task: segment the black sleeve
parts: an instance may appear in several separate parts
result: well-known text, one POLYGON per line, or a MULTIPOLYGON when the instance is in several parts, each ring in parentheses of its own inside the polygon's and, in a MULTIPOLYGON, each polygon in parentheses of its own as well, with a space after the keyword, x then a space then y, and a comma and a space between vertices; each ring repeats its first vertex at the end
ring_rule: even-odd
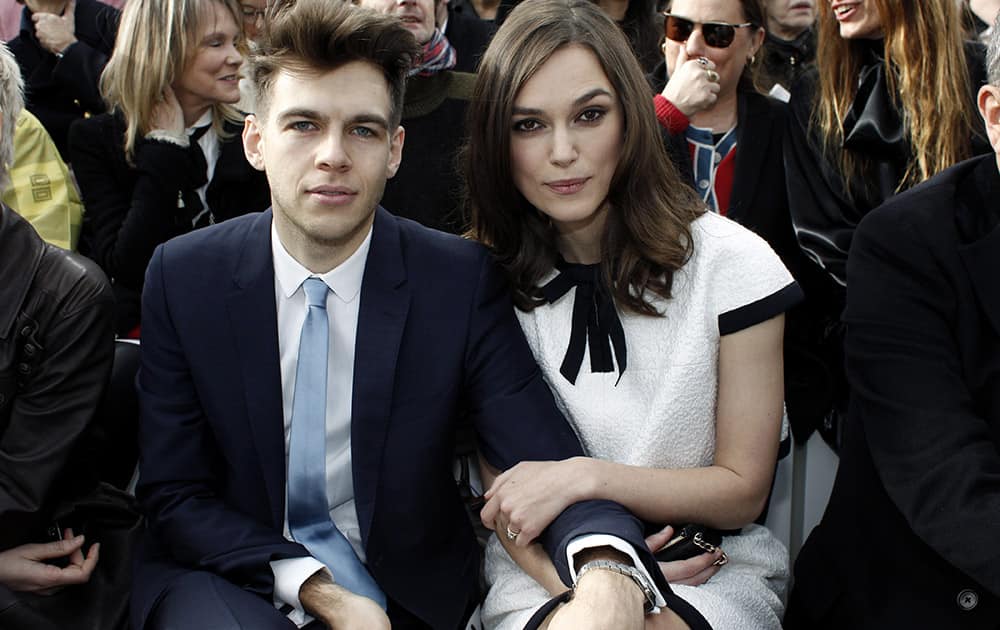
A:
MULTIPOLYGON (((104 391, 112 363, 114 338, 112 327, 113 299, 106 281, 97 269, 93 268, 95 275, 81 275, 65 296, 51 296, 58 300, 53 315, 37 322, 41 327, 33 333, 31 344, 39 357, 21 389, 15 394, 9 422, 0 436, 0 549, 28 542, 23 538, 31 528, 38 527, 58 490, 55 486, 81 437, 90 425, 104 391)), ((80 263, 65 261, 77 268, 80 263)))
POLYGON ((86 210, 85 227, 90 250, 87 254, 94 258, 115 282, 134 289, 141 289, 146 267, 156 246, 191 229, 187 210, 178 203, 179 198, 202 184, 205 178, 204 158, 198 161, 194 151, 165 142, 140 140, 136 147, 134 168, 125 163, 122 134, 123 129, 110 114, 75 122, 69 131, 70 154, 86 210))
POLYGON ((959 267, 944 262, 948 254, 905 220, 908 208, 896 207, 900 212, 872 212, 856 233, 848 271, 850 289, 845 317, 847 324, 846 350, 848 374, 852 388, 852 420, 862 423, 875 467, 887 493, 916 535, 944 560, 968 575, 1000 597, 1000 548, 996 543, 1000 498, 1000 454, 996 447, 994 428, 972 396, 955 336, 959 301, 969 298, 944 269, 959 267))

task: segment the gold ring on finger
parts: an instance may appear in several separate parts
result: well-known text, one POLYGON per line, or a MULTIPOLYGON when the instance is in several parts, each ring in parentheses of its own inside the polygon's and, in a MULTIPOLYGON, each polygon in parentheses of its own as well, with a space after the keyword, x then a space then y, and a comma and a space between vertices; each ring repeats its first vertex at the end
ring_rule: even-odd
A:
POLYGON ((710 69, 706 71, 707 79, 711 82, 717 82, 719 79, 719 74, 715 71, 710 69))
POLYGON ((510 525, 507 525, 506 530, 506 535, 509 541, 515 541, 520 532, 521 531, 515 531, 511 529, 510 525))

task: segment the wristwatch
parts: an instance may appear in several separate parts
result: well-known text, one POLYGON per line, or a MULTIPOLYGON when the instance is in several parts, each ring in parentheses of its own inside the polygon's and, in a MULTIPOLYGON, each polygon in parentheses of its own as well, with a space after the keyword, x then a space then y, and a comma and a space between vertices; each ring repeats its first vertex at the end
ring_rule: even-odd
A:
POLYGON ((584 564, 578 571, 574 585, 574 589, 583 575, 592 570, 600 569, 612 571, 631 578, 641 590, 645 598, 644 613, 652 612, 656 605, 656 596, 652 588, 644 574, 634 566, 628 565, 621 562, 610 560, 593 560, 584 564))

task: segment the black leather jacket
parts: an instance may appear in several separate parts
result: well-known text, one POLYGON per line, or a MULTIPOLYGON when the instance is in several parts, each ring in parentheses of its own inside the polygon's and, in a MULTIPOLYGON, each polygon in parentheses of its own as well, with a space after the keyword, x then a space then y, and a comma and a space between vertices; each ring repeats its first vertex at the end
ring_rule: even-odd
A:
POLYGON ((87 450, 87 434, 108 379, 113 357, 113 296, 104 274, 91 260, 43 242, 32 227, 8 207, 0 205, 0 550, 38 539, 60 504, 96 486, 95 468, 80 463, 87 450))

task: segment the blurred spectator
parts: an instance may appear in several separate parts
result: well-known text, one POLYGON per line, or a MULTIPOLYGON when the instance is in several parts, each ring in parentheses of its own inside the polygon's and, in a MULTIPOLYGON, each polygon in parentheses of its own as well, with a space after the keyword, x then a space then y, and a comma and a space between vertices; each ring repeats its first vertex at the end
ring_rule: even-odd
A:
POLYGON ((69 162, 67 150, 68 130, 73 121, 105 111, 106 107, 98 87, 100 76, 113 48, 119 11, 96 0, 17 0, 26 3, 22 13, 19 35, 8 43, 16 57, 26 84, 26 107, 39 119, 51 136, 64 160, 69 162))
POLYGON ((406 132, 402 163, 396 175, 386 183, 382 204, 389 211, 415 220, 429 227, 455 233, 464 231, 464 221, 461 215, 461 185, 456 166, 456 156, 462 143, 466 108, 476 75, 457 68, 474 69, 475 57, 469 58, 469 51, 482 52, 488 43, 490 31, 478 31, 479 41, 465 36, 478 36, 476 31, 462 31, 452 26, 458 33, 456 40, 462 42, 464 59, 460 59, 459 51, 436 25, 436 11, 442 0, 356 0, 361 7, 397 16, 423 47, 422 59, 412 71, 407 82, 402 124, 406 132))
MULTIPOLYGON (((96 465, 100 456, 95 442, 96 414, 110 373, 114 341, 112 326, 113 295, 103 273, 90 260, 45 243, 25 220, 8 207, 0 203, 0 627, 9 630, 114 630, 124 627, 130 578, 129 550, 140 521, 128 495, 99 483, 96 465)), ((5 45, 0 44, 0 189, 6 181, 5 165, 11 161, 14 123, 22 106, 21 82, 16 61, 5 45)))
MULTIPOLYGON (((628 39, 634 52, 645 72, 649 73, 663 60, 659 49, 662 21, 657 11, 666 3, 661 0, 591 0, 596 4, 621 27, 628 39)), ((495 20, 498 26, 502 23, 510 12, 522 0, 501 0, 495 20)))
POLYGON ((265 177, 247 163, 239 135, 244 117, 232 106, 239 100, 238 76, 242 57, 242 16, 236 0, 130 0, 123 9, 118 40, 101 84, 113 111, 74 124, 70 134, 70 151, 86 209, 80 251, 96 260, 113 281, 116 298, 116 331, 121 335, 136 336, 139 319, 139 299, 146 267, 155 247, 169 238, 235 216, 266 209, 271 201, 265 177))
MULTIPOLYGON (((866 0, 848 3, 819 3, 817 66, 805 72, 793 87, 784 153, 790 211, 800 247, 830 275, 829 294, 823 297, 825 313, 815 321, 811 335, 816 355, 823 357, 832 380, 828 409, 819 425, 826 439, 836 448, 840 423, 847 407, 847 388, 843 370, 841 313, 844 305, 847 255, 856 225, 872 209, 894 195, 960 161, 989 149, 974 119, 975 91, 984 81, 983 48, 977 43, 965 43, 956 0, 866 0)), ((813 427, 793 424, 797 438, 806 438, 813 427)))
POLYGON ((452 2, 446 0, 437 3, 437 25, 454 48, 457 55, 455 70, 461 72, 475 72, 480 59, 496 29, 491 20, 480 19, 473 13, 455 8, 452 2))
POLYGON ((502 0, 449 0, 448 3, 450 11, 478 18, 484 21, 493 21, 495 18, 502 0))
POLYGON ((970 36, 977 38, 985 44, 988 40, 992 33, 992 25, 1000 9, 1000 0, 958 0, 966 9, 964 15, 970 36))
POLYGON ((785 102, 789 100, 791 87, 804 70, 815 61, 816 38, 814 28, 816 17, 816 0, 766 0, 767 20, 767 33, 761 53, 762 59, 756 82, 760 89, 785 102))
POLYGON ((240 9, 244 34, 248 41, 253 42, 257 40, 264 35, 264 29, 265 13, 267 4, 266 0, 240 0, 240 9))
MULTIPOLYGON (((252 51, 256 48, 260 39, 264 37, 265 18, 267 5, 266 0, 240 0, 240 7, 243 29, 248 49, 252 51)), ((256 109, 256 97, 252 80, 247 76, 248 70, 245 62, 241 68, 239 85, 240 99, 235 107, 242 113, 253 113, 256 109)))
POLYGON ((0 3, 0 40, 7 42, 18 35, 20 27, 20 19, 22 8, 15 0, 2 0, 0 3))
POLYGON ((799 554, 785 628, 791 630, 914 628, 995 629, 1000 617, 1000 427, 1000 288, 995 274, 1000 265, 1000 212, 996 197, 1000 184, 1000 35, 995 30, 989 46, 989 84, 979 90, 978 105, 994 152, 957 164, 866 215, 855 232, 847 267, 846 354, 852 397, 838 471, 828 509, 799 554))
POLYGON ((29 222, 43 240, 53 245, 70 250, 76 249, 82 223, 83 207, 74 181, 67 166, 63 161, 51 138, 38 119, 26 110, 22 110, 17 120, 13 136, 14 142, 13 159, 7 171, 9 183, 2 195, 2 201, 29 222))

